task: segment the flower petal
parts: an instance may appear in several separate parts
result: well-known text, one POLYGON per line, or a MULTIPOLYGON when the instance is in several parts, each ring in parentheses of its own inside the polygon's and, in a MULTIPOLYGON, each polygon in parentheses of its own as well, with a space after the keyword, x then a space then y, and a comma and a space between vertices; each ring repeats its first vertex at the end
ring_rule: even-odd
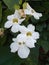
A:
POLYGON ((39 33, 37 32, 33 32, 32 37, 34 39, 39 39, 39 33))
POLYGON ((11 51, 11 52, 15 53, 18 49, 19 47, 18 43, 15 42, 10 45, 11 51))
POLYGON ((18 53, 19 57, 23 59, 23 58, 27 58, 30 52, 29 48, 28 48, 24 46, 22 47, 18 50, 18 53))
POLYGON ((35 26, 31 24, 30 23, 27 27, 28 29, 34 31, 35 30, 35 26))
POLYGON ((40 17, 42 17, 42 13, 38 13, 36 14, 40 17))
POLYGON ((7 21, 4 26, 5 28, 9 28, 13 25, 12 21, 7 21))
POLYGON ((33 15, 35 19, 39 19, 39 13, 38 15, 35 11, 34 13, 31 14, 33 15))
POLYGON ((32 14, 30 9, 28 12, 28 9, 24 9, 24 13, 28 15, 31 15, 32 14))
POLYGON ((12 32, 15 33, 19 31, 19 25, 15 24, 17 25, 13 25, 11 29, 12 32))
POLYGON ((32 48, 36 46, 34 45, 36 42, 36 40, 29 38, 28 40, 27 38, 26 45, 27 47, 32 48))
POLYGON ((21 18, 20 14, 19 14, 18 10, 15 10, 14 16, 17 18, 21 18))
POLYGON ((12 38, 12 40, 16 42, 17 40, 17 36, 16 38, 12 38))
POLYGON ((20 26, 19 29, 22 34, 25 34, 27 32, 27 28, 24 26, 20 26))
POLYGON ((17 41, 19 42, 23 42, 21 41, 25 42, 26 41, 26 37, 25 34, 19 34, 17 37, 17 41))
POLYGON ((26 19, 24 18, 22 19, 18 19, 18 24, 20 24, 26 19))
POLYGON ((10 21, 14 18, 14 14, 7 16, 7 19, 10 21))
POLYGON ((32 10, 31 6, 27 3, 27 8, 28 10, 32 10))
POLYGON ((42 13, 39 13, 35 12, 31 14, 33 15, 35 19, 40 19, 38 18, 42 17, 42 13))

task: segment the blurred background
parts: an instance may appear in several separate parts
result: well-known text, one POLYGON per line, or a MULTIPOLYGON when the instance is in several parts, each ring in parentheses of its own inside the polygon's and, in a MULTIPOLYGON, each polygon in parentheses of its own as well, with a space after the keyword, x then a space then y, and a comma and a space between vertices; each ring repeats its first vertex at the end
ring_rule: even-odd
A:
POLYGON ((0 0, 0 28, 3 30, 0 30, 0 65, 49 65, 49 0, 0 0), (28 2, 33 9, 35 9, 35 11, 36 11, 43 14, 43 16, 38 20, 34 19, 34 17, 31 17, 28 22, 26 20, 23 24, 26 26, 30 23, 34 24, 36 28, 36 32, 37 30, 40 34, 40 38, 35 45, 36 47, 32 49, 31 48, 31 52, 29 58, 23 60, 18 57, 17 53, 14 54, 10 53, 10 45, 12 41, 12 37, 17 37, 15 36, 19 33, 15 34, 11 33, 10 29, 4 29, 4 24, 7 20, 7 16, 13 13, 14 13, 14 5, 16 4, 20 6, 20 8, 22 8, 22 4, 25 2, 28 2))

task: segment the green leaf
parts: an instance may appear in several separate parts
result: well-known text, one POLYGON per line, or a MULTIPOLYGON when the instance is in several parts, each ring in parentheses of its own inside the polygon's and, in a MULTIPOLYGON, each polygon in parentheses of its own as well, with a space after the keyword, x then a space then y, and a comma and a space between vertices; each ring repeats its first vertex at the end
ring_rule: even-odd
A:
POLYGON ((25 21, 21 24, 27 26, 29 23, 30 22, 25 21))
POLYGON ((2 3, 0 1, 0 20, 1 22, 2 14, 2 3))
POLYGON ((47 29, 49 32, 49 24, 48 22, 47 29))
POLYGON ((38 57, 39 51, 38 53, 38 48, 34 48, 32 49, 29 57, 25 59, 20 59, 20 57, 16 54, 18 53, 11 53, 10 50, 10 45, 9 47, 7 46, 3 46, 5 47, 0 47, 0 65, 22 65, 20 64, 25 65, 37 65, 38 61, 38 57), (1 52, 1 50, 2 50, 2 51, 1 52))
POLYGON ((40 50, 36 47, 32 49, 31 48, 30 59, 29 58, 30 62, 28 61, 30 64, 31 65, 38 65, 38 61, 39 51, 40 50))
POLYGON ((49 48, 49 42, 44 40, 41 40, 39 44, 44 48, 45 52, 48 52, 49 48))
POLYGON ((7 10, 3 11, 3 16, 2 14, 3 18, 2 16, 2 22, 0 24, 1 27, 4 27, 4 25, 7 20, 7 16, 13 14, 13 11, 8 10, 10 9, 5 9, 7 10))
POLYGON ((39 53, 39 48, 36 43, 36 47, 35 47, 31 49, 29 57, 26 59, 28 64, 25 65, 38 65, 38 61, 39 53))
POLYGON ((42 32, 46 27, 46 23, 41 23, 36 25, 36 30, 39 30, 37 31, 42 32))
POLYGON ((26 9, 27 7, 27 2, 24 2, 23 5, 23 9, 26 9))
POLYGON ((20 8, 20 6, 15 4, 14 7, 16 11, 16 9, 19 10, 20 8))
POLYGON ((45 8, 40 5, 36 6, 35 5, 35 10, 38 12, 44 12, 45 10, 45 8))
POLYGON ((45 2, 43 2, 43 6, 45 9, 45 10, 49 12, 49 2, 47 1, 45 2))
POLYGON ((41 35, 40 33, 40 38, 37 43, 38 45, 42 46, 46 53, 47 51, 48 53, 49 47, 49 37, 48 39, 49 35, 49 32, 47 31, 43 31, 41 35))
POLYGON ((19 0, 19 4, 21 5, 22 4, 22 0, 19 0))
POLYGON ((22 25, 23 25, 27 26, 29 23, 28 18, 26 18, 26 19, 23 23, 22 21, 22 25))
POLYGON ((40 20, 41 21, 46 21, 49 17, 48 13, 44 13, 40 20))
POLYGON ((31 19, 32 23, 38 23, 39 21, 40 20, 36 20, 32 15, 31 19))
POLYGON ((6 47, 0 47, 0 65, 20 65, 21 61, 21 59, 17 56, 16 52, 15 54, 11 53, 9 47, 5 46, 6 47), (1 52, 1 50, 2 50, 2 51, 1 52))
POLYGON ((45 64, 48 65, 49 65, 49 64, 45 64))
POLYGON ((6 39, 6 35, 5 35, 1 37, 0 38, 0 45, 1 47, 4 43, 5 45, 6 39))
POLYGON ((20 57, 16 54, 18 53, 12 53, 10 52, 10 48, 7 46, 3 46, 5 47, 0 47, 0 65, 37 65, 38 58, 37 60, 38 56, 38 50, 39 49, 35 48, 30 52, 32 52, 30 56, 32 56, 26 59, 20 59, 20 57), (1 52, 1 50, 2 50, 2 51, 1 52))
POLYGON ((47 59, 48 63, 45 65, 49 65, 49 56, 47 59))
POLYGON ((14 6, 15 4, 19 4, 19 0, 3 0, 6 5, 7 5, 9 9, 13 9, 14 11, 14 6))

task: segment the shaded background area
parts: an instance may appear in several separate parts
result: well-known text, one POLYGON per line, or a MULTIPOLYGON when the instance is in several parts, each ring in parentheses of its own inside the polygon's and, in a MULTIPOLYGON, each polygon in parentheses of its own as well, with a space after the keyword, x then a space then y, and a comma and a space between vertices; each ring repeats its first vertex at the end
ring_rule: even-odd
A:
MULTIPOLYGON (((29 3, 31 6, 33 8, 38 12, 42 13, 43 15, 39 20, 35 20, 34 17, 32 17, 28 20, 30 21, 24 21, 23 23, 25 26, 29 24, 30 23, 34 24, 36 27, 36 32, 37 30, 40 34, 40 38, 35 45, 36 47, 32 49, 31 48, 31 52, 28 58, 23 60, 18 57, 17 53, 14 54, 10 53, 10 45, 12 41, 12 37, 17 37, 15 36, 19 33, 15 34, 14 34, 9 30, 11 29, 5 29, 4 34, 4 36, 0 36, 0 65, 49 65, 49 1, 47 0, 26 0, 28 3, 29 1, 29 3)), ((24 3, 25 0, 23 0, 23 2, 21 3, 19 3, 19 1, 22 2, 20 1, 22 0, 0 0, 0 29, 1 27, 4 28, 4 24, 7 20, 7 16, 13 13, 14 13, 14 7, 13 9, 14 5, 15 3, 16 5, 16 3, 20 5, 22 9, 22 4, 23 3, 24 3)))

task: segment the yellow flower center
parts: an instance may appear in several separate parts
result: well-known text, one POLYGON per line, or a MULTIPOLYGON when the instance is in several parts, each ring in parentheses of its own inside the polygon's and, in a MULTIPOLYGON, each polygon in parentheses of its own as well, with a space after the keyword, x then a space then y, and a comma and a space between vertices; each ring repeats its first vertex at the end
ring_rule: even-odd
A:
POLYGON ((19 45, 25 44, 25 42, 19 42, 19 45))
POLYGON ((13 21, 13 23, 18 23, 18 19, 16 18, 14 18, 13 21))
POLYGON ((27 32, 26 36, 27 35, 28 36, 32 36, 32 33, 31 32, 27 32))
POLYGON ((36 11, 32 9, 31 12, 34 13, 36 11))
POLYGON ((23 43, 19 42, 19 46, 20 45, 23 43))

